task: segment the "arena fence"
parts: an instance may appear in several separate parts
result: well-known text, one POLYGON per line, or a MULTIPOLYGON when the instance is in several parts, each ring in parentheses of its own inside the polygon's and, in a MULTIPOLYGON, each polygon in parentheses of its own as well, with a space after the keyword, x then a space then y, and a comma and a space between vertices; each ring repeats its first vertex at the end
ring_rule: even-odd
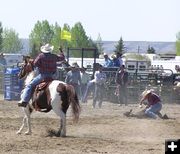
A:
MULTIPOLYGON (((161 97, 164 102, 170 102, 168 103, 175 102, 180 102, 180 98, 179 94, 175 93, 173 89, 174 87, 174 82, 176 81, 180 81, 180 74, 175 74, 169 69, 163 69, 159 70, 155 69, 145 69, 137 70, 139 69, 134 69, 132 70, 128 70, 129 75, 128 92, 128 102, 135 102, 139 101, 141 93, 146 89, 154 89, 161 97)), ((115 94, 116 88, 117 86, 115 82, 115 77, 118 70, 118 68, 105 68, 104 67, 103 72, 105 72, 107 76, 107 81, 105 87, 105 92, 104 97, 105 95, 105 100, 116 103, 118 102, 117 97, 115 94)), ((62 68, 57 71, 57 79, 63 80, 64 81, 66 74, 68 70, 63 68, 62 68)))
POLYGON ((23 81, 18 79, 18 74, 20 70, 20 68, 12 66, 12 67, 3 68, 0 72, 0 93, 4 95, 4 99, 7 100, 19 100, 20 98, 20 94, 22 89, 23 83, 23 81))
MULTIPOLYGON (((170 70, 168 70, 164 69, 159 71, 150 69, 142 70, 138 70, 134 69, 136 70, 128 70, 129 75, 128 92, 128 102, 132 103, 135 102, 139 101, 140 97, 140 95, 145 89, 149 89, 153 88, 161 97, 164 102, 170 102, 168 103, 175 102, 180 102, 180 97, 179 93, 175 93, 173 89, 174 87, 174 82, 176 81, 180 81, 180 74, 175 74, 170 70)), ((115 78, 118 68, 104 68, 104 72, 106 73, 107 77, 107 81, 105 87, 105 100, 112 102, 117 103, 117 96, 115 95, 116 87, 115 78)), ((63 81, 64 81, 67 72, 69 71, 68 68, 58 68, 57 71, 56 75, 56 79, 63 81)), ((4 82, 4 73, 2 69, 0 71, 0 93, 3 94, 5 93, 4 82)), ((18 92, 19 94, 19 90, 18 88, 18 92)))
MULTIPOLYGON (((180 74, 173 74, 172 70, 166 69, 160 70, 160 71, 149 69, 142 70, 140 71, 136 69, 134 70, 128 70, 129 74, 128 91, 128 96, 129 102, 135 102, 139 101, 141 93, 146 89, 154 89, 161 97, 164 102, 172 102, 179 101, 179 95, 175 94, 174 89, 173 91, 175 81, 180 81, 180 74)), ((116 88, 115 77, 117 70, 118 69, 105 68, 104 71, 107 75, 107 89, 106 87, 108 94, 108 99, 112 100, 113 101, 115 100, 116 102, 116 97, 114 94, 116 88)))

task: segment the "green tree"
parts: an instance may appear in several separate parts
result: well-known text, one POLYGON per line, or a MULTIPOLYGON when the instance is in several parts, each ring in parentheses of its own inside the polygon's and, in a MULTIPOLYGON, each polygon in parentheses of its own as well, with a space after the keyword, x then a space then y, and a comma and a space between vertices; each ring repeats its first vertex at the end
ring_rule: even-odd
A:
POLYGON ((98 36, 96 43, 99 55, 100 54, 102 54, 104 50, 101 36, 100 35, 99 33, 98 36))
POLYGON ((176 36, 177 40, 176 41, 176 55, 179 56, 180 56, 180 32, 178 32, 176 36))
POLYGON ((153 47, 149 46, 148 45, 147 53, 150 54, 155 54, 155 49, 153 47))
POLYGON ((0 21, 0 52, 2 49, 2 40, 3 40, 2 36, 3 30, 2 23, 0 21))
MULTIPOLYGON (((90 37, 88 41, 89 41, 89 43, 88 47, 90 48, 92 48, 96 49, 96 58, 100 57, 99 56, 98 50, 96 42, 94 42, 90 37)), ((84 53, 85 56, 83 57, 90 58, 94 58, 94 52, 93 52, 88 51, 84 53)))
POLYGON ((3 52, 10 53, 15 53, 19 52, 22 48, 22 44, 18 36, 18 33, 14 32, 16 31, 12 29, 7 29, 6 27, 3 31, 2 35, 3 39, 2 44, 2 48, 3 52))
POLYGON ((61 27, 57 24, 59 23, 55 23, 55 27, 54 25, 53 28, 54 34, 51 42, 54 46, 54 51, 52 52, 59 53, 59 47, 62 46, 61 41, 62 43, 61 38, 61 27))
POLYGON ((79 22, 77 23, 73 26, 71 31, 72 37, 72 43, 73 47, 83 48, 84 47, 88 47, 89 44, 88 37, 86 34, 86 33, 81 23, 79 22))
POLYGON ((123 39, 122 38, 121 36, 120 39, 117 44, 116 46, 115 44, 115 52, 114 50, 115 53, 119 52, 119 53, 123 54, 125 48, 123 39))
POLYGON ((39 21, 38 20, 34 27, 29 36, 30 42, 31 54, 33 57, 37 55, 39 52, 40 47, 45 44, 47 43, 51 43, 52 39, 54 35, 53 26, 51 26, 47 20, 45 20, 41 22, 39 21))
MULTIPOLYGON (((92 46, 92 41, 90 44, 89 40, 88 36, 87 36, 85 31, 81 23, 79 22, 77 23, 73 26, 71 30, 72 39, 71 43, 73 48, 74 47, 79 48, 90 47, 91 44, 92 46)), ((75 53, 74 51, 73 56, 78 57, 79 57, 81 53, 77 52, 75 53)), ((85 56, 87 56, 86 54, 88 53, 85 53, 85 56)))

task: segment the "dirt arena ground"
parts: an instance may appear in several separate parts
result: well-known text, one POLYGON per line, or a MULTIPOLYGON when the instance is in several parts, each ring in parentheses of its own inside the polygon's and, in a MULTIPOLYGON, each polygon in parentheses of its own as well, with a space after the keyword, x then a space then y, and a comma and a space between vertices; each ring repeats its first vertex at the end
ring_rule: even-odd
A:
POLYGON ((0 153, 5 154, 81 154, 86 154, 88 153, 93 154, 97 153, 102 154, 161 154, 165 153, 165 139, 175 139, 180 138, 180 105, 176 104, 164 104, 162 112, 167 114, 171 119, 165 120, 159 119, 155 120, 149 119, 139 119, 131 117, 125 117, 123 113, 132 109, 133 109, 134 114, 140 110, 136 104, 131 104, 127 106, 119 106, 116 104, 105 102, 104 103, 101 109, 97 108, 93 109, 91 105, 92 101, 91 100, 86 104, 82 104, 82 111, 80 117, 79 123, 73 124, 70 110, 68 110, 67 119, 67 138, 62 138, 53 136, 49 136, 48 131, 49 129, 57 130, 59 127, 59 120, 53 111, 47 114, 35 112, 32 116, 32 135, 16 135, 16 132, 20 126, 22 121, 23 113, 21 109, 17 107, 17 101, 3 101, 1 98, 0 103, 0 153))

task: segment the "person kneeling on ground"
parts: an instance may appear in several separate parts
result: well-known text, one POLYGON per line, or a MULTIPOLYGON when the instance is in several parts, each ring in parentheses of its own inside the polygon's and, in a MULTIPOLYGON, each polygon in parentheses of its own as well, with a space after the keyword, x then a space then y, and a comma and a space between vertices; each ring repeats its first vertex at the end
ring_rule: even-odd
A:
POLYGON ((142 94, 141 93, 142 97, 140 101, 139 107, 142 108, 142 105, 145 100, 147 100, 147 105, 145 109, 145 114, 149 117, 155 119, 156 119, 158 115, 161 119, 162 117, 162 116, 160 112, 162 108, 161 100, 159 96, 155 93, 153 89, 149 89, 151 90, 145 90, 142 94))

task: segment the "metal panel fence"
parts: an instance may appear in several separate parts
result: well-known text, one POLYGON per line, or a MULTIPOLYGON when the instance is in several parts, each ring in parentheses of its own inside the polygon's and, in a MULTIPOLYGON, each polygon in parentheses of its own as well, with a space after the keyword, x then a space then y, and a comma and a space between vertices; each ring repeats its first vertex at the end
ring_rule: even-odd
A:
MULTIPOLYGON (((180 74, 173 74, 172 70, 166 69, 156 70, 158 69, 144 69, 142 72, 136 69, 132 71, 128 70, 129 75, 128 94, 128 100, 130 103, 137 102, 140 98, 141 93, 146 89, 154 89, 161 97, 164 102, 179 102, 180 98, 179 94, 175 93, 173 89, 174 87, 174 82, 176 81, 180 81, 180 74)), ((105 100, 112 102, 117 103, 117 96, 115 95, 116 87, 115 78, 118 68, 105 68, 104 67, 103 72, 105 72, 107 76, 107 81, 105 87, 106 90, 104 96, 105 94, 105 100)), ((57 78, 61 80, 64 80, 65 76, 66 76, 67 70, 62 69, 61 71, 59 68, 58 72, 59 76, 57 78)))
MULTIPOLYGON (((173 89, 174 87, 174 82, 178 80, 179 79, 180 81, 180 75, 174 74, 173 74, 172 70, 166 69, 164 69, 160 71, 150 69, 146 69, 146 70, 140 72, 136 71, 132 72, 129 71, 129 75, 128 94, 128 101, 134 103, 132 102, 137 102, 140 98, 141 93, 146 89, 154 89, 161 97, 163 102, 169 102, 169 103, 173 102, 177 102, 180 100, 179 95, 176 94, 173 89)), ((107 92, 107 100, 117 102, 117 99, 114 93, 116 89, 115 76, 117 69, 107 68, 105 68, 104 71, 107 75, 108 79, 107 80, 106 88, 107 92)))
POLYGON ((20 69, 16 67, 8 67, 10 68, 5 68, 0 71, 0 93, 4 95, 4 99, 7 100, 19 100, 20 98, 20 94, 22 89, 23 83, 22 81, 18 79, 18 74, 20 69))
MULTIPOLYGON (((133 102, 137 102, 139 99, 140 94, 146 89, 150 89, 153 88, 161 97, 164 102, 170 102, 168 103, 175 102, 180 102, 180 95, 179 93, 175 93, 173 89, 174 87, 174 82, 176 81, 180 81, 180 74, 175 74, 170 70, 165 70, 165 69, 158 72, 157 70, 148 70, 141 71, 139 74, 138 70, 133 72, 128 71, 129 73, 128 95, 128 102, 133 103, 133 102)), ((116 86, 117 86, 115 82, 115 77, 117 70, 117 68, 105 68, 103 71, 107 74, 107 78, 105 95, 105 99, 108 101, 112 102, 117 103, 117 97, 115 94, 116 86)), ((0 70, 0 92, 1 94, 5 94, 4 81, 4 74, 3 70, 0 70)), ((66 74, 68 70, 61 68, 62 69, 58 69, 56 79, 63 80, 65 79, 66 74)), ((19 89, 18 92, 19 94, 19 89)))

